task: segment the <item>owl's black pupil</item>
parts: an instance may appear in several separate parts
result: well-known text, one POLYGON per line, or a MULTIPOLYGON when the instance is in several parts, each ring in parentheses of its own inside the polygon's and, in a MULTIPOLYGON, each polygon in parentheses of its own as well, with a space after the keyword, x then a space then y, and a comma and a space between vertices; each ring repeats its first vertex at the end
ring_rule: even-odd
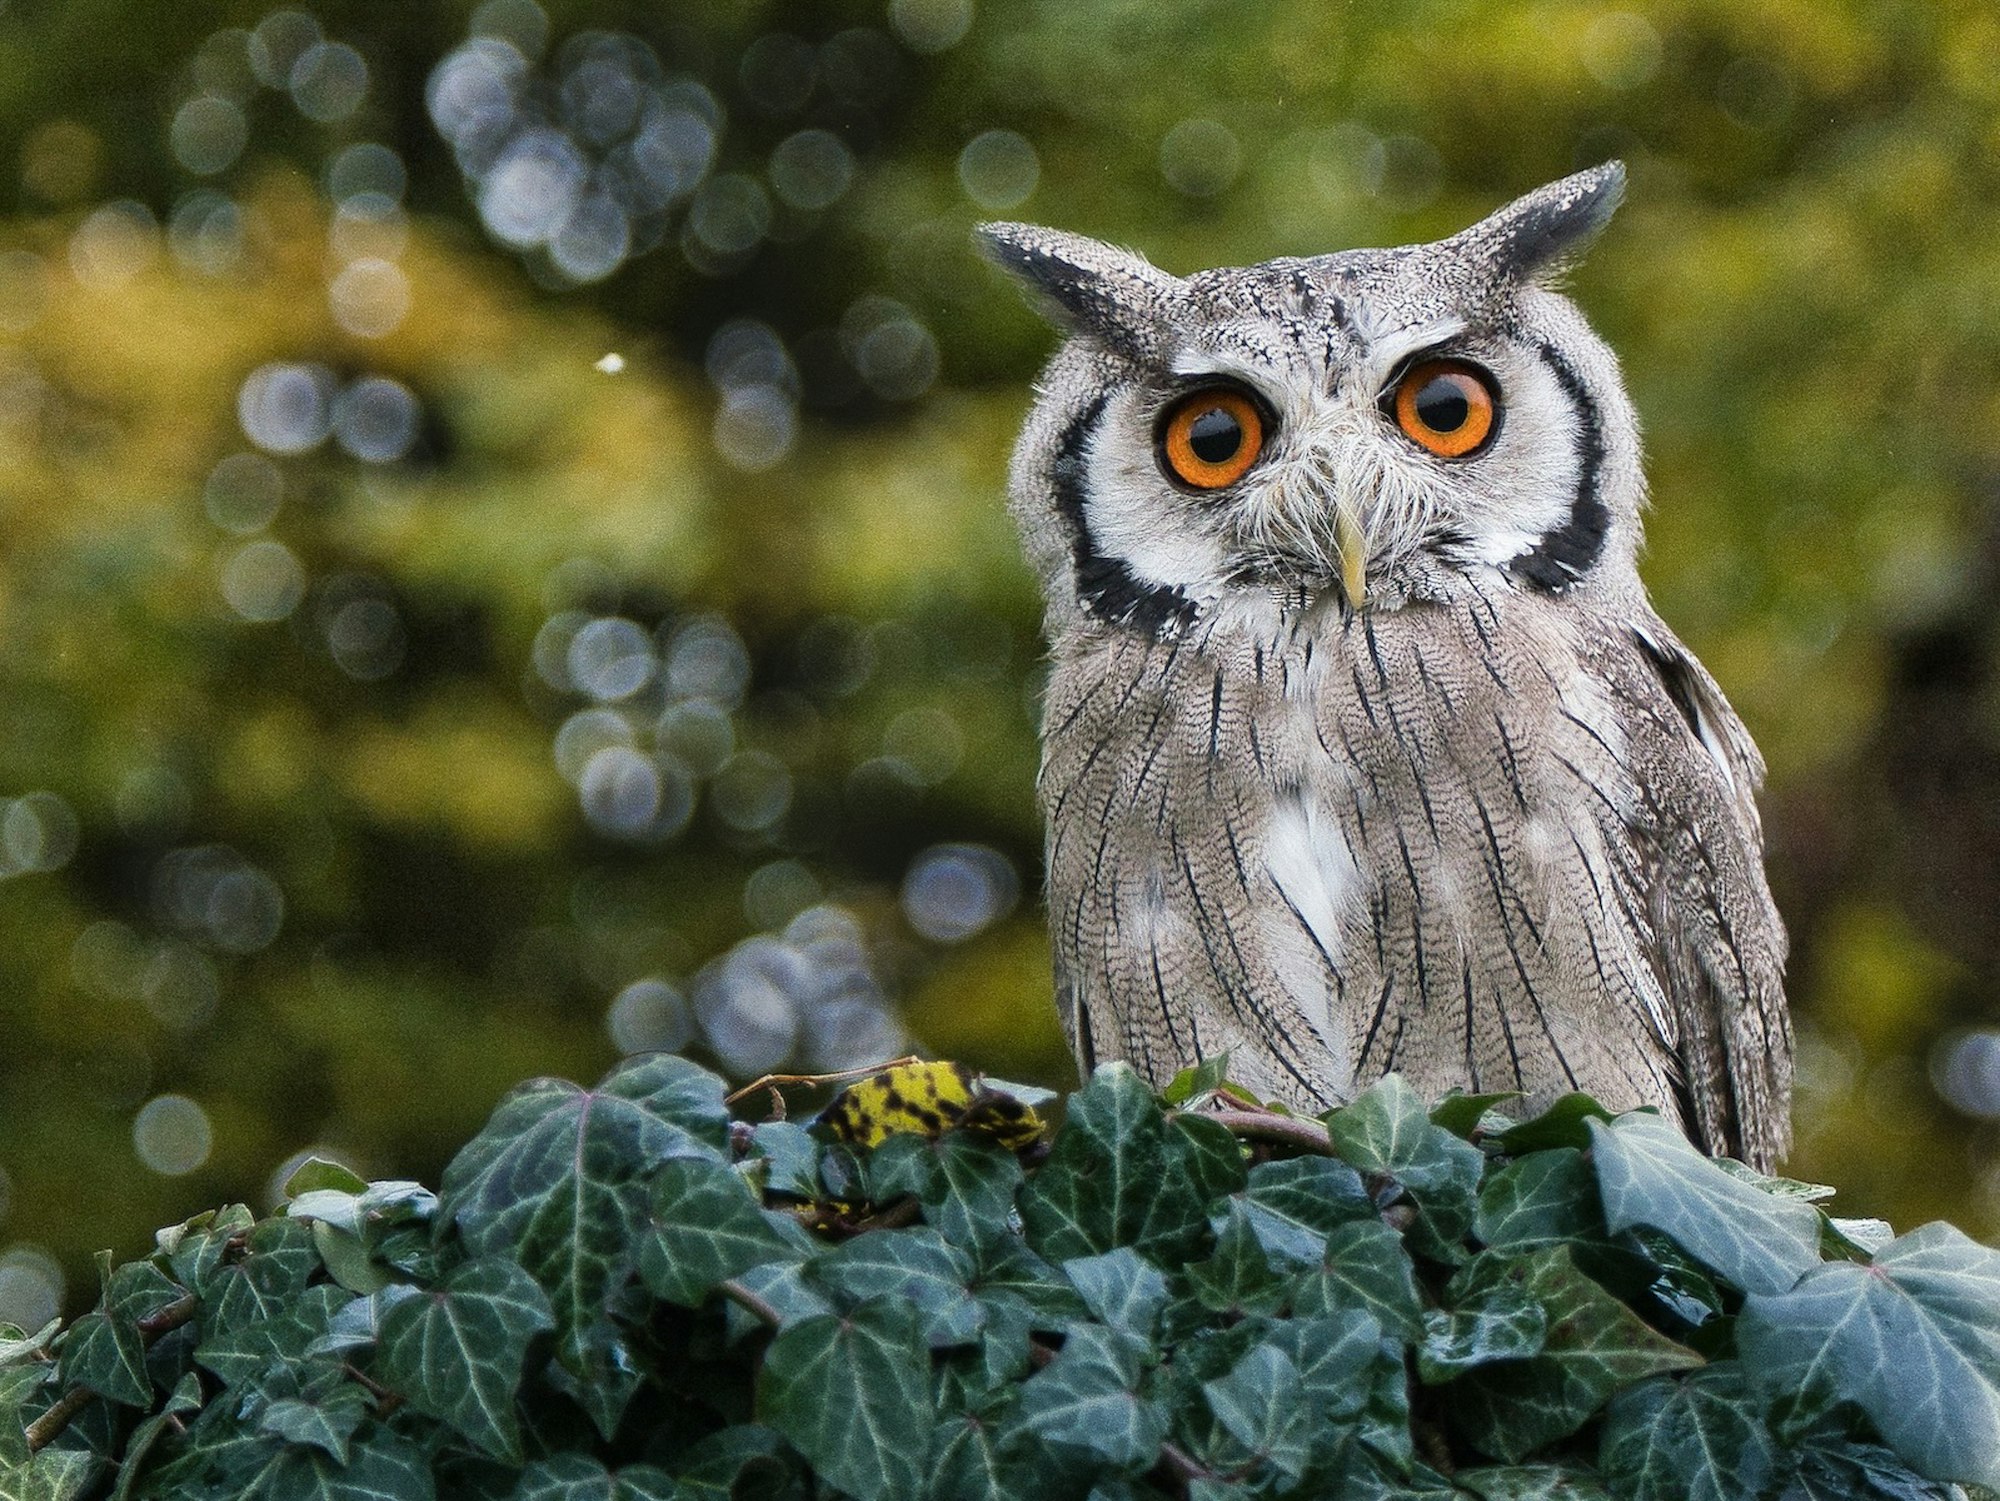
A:
POLYGON ((1460 380, 1442 375, 1430 379, 1418 393, 1414 403, 1417 416, 1432 431, 1444 434, 1452 433, 1464 426, 1470 415, 1470 404, 1460 380))
POLYGON ((1235 456, 1243 443, 1243 429, 1237 417, 1223 407, 1209 408, 1194 418, 1188 430, 1188 444, 1195 457, 1207 464, 1223 464, 1235 456))

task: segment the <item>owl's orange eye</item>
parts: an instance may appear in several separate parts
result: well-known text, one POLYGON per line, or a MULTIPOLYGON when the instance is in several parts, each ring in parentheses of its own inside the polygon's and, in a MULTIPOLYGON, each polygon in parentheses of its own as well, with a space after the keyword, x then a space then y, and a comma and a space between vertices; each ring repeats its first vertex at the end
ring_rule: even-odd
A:
POLYGON ((1394 391, 1393 414, 1402 432, 1426 451, 1443 458, 1461 458, 1476 452, 1492 435, 1498 408, 1491 377, 1475 366, 1460 361, 1437 360, 1420 363, 1405 374, 1394 391))
POLYGON ((1240 479, 1258 458, 1264 442, 1264 420, 1256 404, 1245 393, 1225 387, 1205 389, 1181 398, 1167 410, 1158 432, 1161 461, 1170 477, 1202 491, 1222 488, 1240 479))

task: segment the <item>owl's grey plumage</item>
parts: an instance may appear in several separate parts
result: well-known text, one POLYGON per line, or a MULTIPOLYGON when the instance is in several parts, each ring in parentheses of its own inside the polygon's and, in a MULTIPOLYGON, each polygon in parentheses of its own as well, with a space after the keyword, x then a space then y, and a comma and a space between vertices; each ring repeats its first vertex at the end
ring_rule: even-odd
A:
POLYGON ((1786 1149, 1792 1052, 1781 981, 1786 939, 1761 872, 1760 755, 1714 681, 1654 612, 1636 570, 1643 491, 1636 418, 1613 356, 1551 282, 1601 230, 1624 190, 1616 163, 1541 188, 1446 241, 1170 276, 1134 254, 1061 231, 1003 223, 980 231, 986 252, 1024 280, 1070 336, 1046 372, 1012 467, 1012 504, 1046 593, 1053 671, 1044 710, 1043 799, 1058 1002, 1082 1064, 1123 1057, 1154 1081, 1227 1048, 1235 1078, 1271 1097, 1317 1111, 1393 1069, 1422 1089, 1522 1090, 1528 1107, 1579 1088, 1615 1107, 1657 1105, 1708 1149, 1767 1167, 1786 1149))

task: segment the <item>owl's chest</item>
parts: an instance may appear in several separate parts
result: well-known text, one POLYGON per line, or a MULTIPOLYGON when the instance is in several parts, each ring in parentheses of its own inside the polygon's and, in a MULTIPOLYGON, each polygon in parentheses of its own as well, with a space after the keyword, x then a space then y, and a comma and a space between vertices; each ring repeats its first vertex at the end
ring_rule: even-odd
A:
POLYGON ((1558 627, 1500 618, 1476 601, 1459 607, 1427 606, 1372 616, 1267 620, 1261 629, 1215 629, 1178 644, 1130 640, 1060 660, 1048 705, 1042 790, 1050 825, 1052 897, 1076 904, 1087 888, 1121 916, 1182 906, 1231 918, 1226 938, 1262 949, 1288 973, 1331 965, 1343 981, 1385 969, 1399 942, 1412 968, 1423 966, 1442 935, 1461 949, 1504 920, 1535 934, 1559 915, 1573 879, 1617 875, 1606 835, 1637 806, 1615 710, 1576 643, 1558 627))

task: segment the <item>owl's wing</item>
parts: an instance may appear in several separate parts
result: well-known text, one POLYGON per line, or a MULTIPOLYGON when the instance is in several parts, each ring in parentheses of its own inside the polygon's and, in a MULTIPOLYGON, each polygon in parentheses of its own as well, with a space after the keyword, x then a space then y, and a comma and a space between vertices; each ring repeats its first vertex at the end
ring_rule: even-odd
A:
POLYGON ((1624 702, 1632 768, 1638 782, 1648 908, 1655 927, 1655 961, 1678 1023, 1678 1041, 1693 1126, 1712 1154, 1734 1156, 1767 1171, 1789 1146, 1792 1042, 1782 983, 1788 940, 1763 875, 1761 824, 1755 802, 1765 769, 1749 734, 1709 673, 1662 623, 1649 615, 1623 635, 1607 676, 1624 702))

